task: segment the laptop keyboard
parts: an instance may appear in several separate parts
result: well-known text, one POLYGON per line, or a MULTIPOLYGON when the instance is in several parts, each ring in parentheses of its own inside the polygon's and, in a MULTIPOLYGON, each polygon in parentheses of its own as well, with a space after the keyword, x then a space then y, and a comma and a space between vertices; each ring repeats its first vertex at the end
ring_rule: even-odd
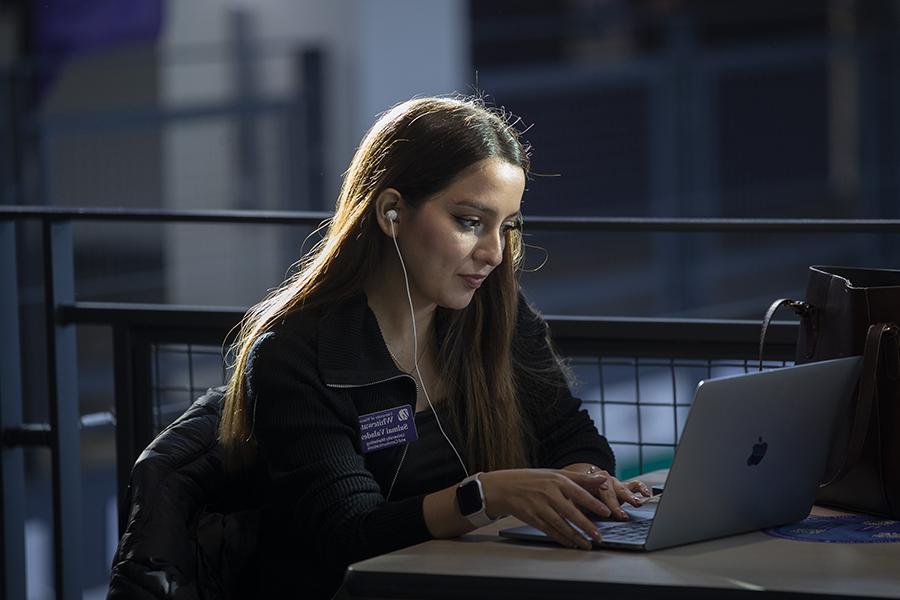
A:
POLYGON ((646 540, 652 522, 652 518, 645 520, 616 524, 606 527, 601 527, 602 539, 605 541, 618 542, 641 543, 646 540))

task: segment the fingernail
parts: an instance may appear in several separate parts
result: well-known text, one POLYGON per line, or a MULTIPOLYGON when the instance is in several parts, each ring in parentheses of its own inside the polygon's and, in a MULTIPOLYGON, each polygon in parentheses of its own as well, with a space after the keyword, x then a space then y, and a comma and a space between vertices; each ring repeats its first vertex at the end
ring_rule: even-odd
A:
POLYGON ((602 490, 608 490, 609 488, 608 484, 604 483, 597 486, 602 490))
POLYGON ((599 542, 602 539, 598 530, 594 529, 593 531, 592 529, 591 535, 594 540, 599 542))

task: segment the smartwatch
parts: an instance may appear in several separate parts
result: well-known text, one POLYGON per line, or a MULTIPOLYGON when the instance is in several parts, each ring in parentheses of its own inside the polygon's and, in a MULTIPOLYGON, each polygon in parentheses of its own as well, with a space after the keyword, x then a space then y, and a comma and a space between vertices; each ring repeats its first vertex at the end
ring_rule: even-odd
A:
POLYGON ((482 484, 479 477, 482 473, 480 472, 465 478, 458 486, 456 492, 457 502, 461 515, 476 527, 481 527, 491 523, 496 519, 490 518, 487 514, 482 484))

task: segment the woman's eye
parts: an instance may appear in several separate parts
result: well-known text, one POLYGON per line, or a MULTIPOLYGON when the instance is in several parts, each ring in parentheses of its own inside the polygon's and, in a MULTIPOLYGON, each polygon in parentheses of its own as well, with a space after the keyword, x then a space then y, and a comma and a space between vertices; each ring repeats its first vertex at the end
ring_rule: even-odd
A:
MULTIPOLYGON (((464 228, 470 230, 476 230, 484 226, 480 219, 476 218, 455 217, 458 223, 464 228)), ((505 223, 501 226, 501 233, 504 235, 510 231, 521 229, 521 223, 517 221, 505 223)))
POLYGON ((460 217, 455 218, 461 226, 467 229, 473 229, 477 228, 480 223, 479 219, 475 219, 460 217))

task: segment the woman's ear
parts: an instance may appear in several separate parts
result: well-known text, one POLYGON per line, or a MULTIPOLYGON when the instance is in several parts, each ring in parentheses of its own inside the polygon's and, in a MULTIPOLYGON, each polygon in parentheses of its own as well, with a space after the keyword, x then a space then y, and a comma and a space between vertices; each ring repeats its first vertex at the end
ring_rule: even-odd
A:
POLYGON ((380 228, 386 235, 391 236, 395 233, 400 222, 404 204, 402 197, 396 189, 392 188, 387 188, 378 195, 375 201, 376 218, 380 228), (393 232, 391 224, 393 221, 393 232))

